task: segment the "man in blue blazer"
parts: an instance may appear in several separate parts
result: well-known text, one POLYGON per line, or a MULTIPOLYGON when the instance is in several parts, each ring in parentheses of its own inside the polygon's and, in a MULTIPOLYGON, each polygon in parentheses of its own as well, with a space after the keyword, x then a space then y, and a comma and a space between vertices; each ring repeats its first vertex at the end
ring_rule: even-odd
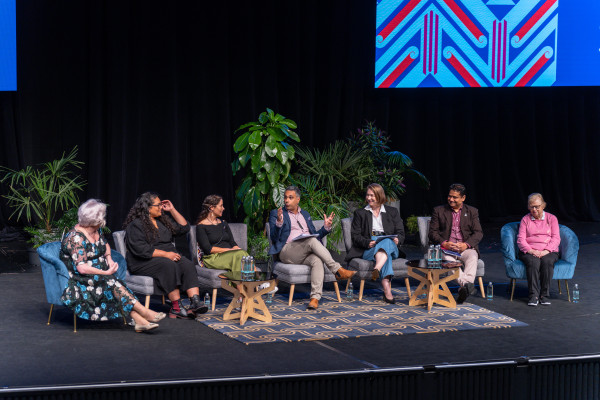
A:
POLYGON ((324 275, 324 265, 340 280, 350 279, 356 273, 345 269, 332 258, 329 252, 320 240, 330 232, 333 220, 334 213, 328 216, 324 214, 324 226, 317 232, 310 216, 306 211, 300 209, 299 205, 300 197, 300 190, 294 186, 288 186, 285 191, 284 198, 285 210, 281 208, 272 210, 269 217, 270 234, 272 245, 268 253, 272 255, 279 254, 279 258, 282 262, 292 264, 304 264, 311 267, 311 299, 307 309, 316 309, 321 298, 324 275))

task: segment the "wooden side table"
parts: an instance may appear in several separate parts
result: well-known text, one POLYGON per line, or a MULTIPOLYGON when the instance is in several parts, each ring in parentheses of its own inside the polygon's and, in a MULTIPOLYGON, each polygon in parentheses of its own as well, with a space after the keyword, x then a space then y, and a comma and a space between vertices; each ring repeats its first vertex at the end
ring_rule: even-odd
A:
POLYGON ((238 319, 240 320, 240 325, 244 325, 248 318, 253 318, 265 322, 272 322, 272 317, 267 306, 261 296, 274 289, 277 282, 275 275, 261 272, 256 272, 252 280, 241 280, 241 273, 236 273, 228 272, 218 276, 222 279, 220 287, 233 294, 233 298, 223 316, 223 321, 238 319), (270 283, 269 287, 256 291, 257 287, 265 283, 270 283), (241 311, 233 312, 233 310, 241 306, 241 311))
POLYGON ((446 283, 459 278, 461 262, 442 262, 443 268, 431 268, 427 266, 427 261, 423 259, 421 260, 411 260, 406 262, 408 269, 408 275, 416 279, 419 283, 418 287, 412 294, 409 300, 409 306, 414 306, 423 304, 427 304, 428 312, 434 304, 439 304, 451 308, 456 308, 456 301, 446 283), (418 298, 425 293, 425 298, 420 299, 418 298))

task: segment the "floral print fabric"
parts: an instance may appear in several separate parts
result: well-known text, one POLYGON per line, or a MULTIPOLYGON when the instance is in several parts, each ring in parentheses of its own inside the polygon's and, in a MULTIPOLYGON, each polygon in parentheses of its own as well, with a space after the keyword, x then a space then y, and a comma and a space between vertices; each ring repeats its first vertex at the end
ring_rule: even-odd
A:
POLYGON ((84 234, 75 230, 70 230, 61 243, 61 258, 69 272, 69 278, 67 286, 62 294, 61 301, 75 312, 77 316, 84 319, 101 321, 128 316, 137 300, 134 294, 126 287, 124 282, 111 275, 80 274, 76 267, 85 263, 100 270, 108 270, 108 263, 104 256, 107 250, 105 237, 101 235, 96 243, 91 243, 84 234))

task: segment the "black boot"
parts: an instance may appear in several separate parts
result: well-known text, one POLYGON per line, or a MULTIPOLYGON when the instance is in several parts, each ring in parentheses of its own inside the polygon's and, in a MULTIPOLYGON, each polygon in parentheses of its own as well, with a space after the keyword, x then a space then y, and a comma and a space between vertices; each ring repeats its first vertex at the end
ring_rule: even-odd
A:
POLYGON ((197 315, 206 313, 208 311, 208 307, 205 306, 199 296, 200 295, 193 295, 193 296, 190 300, 190 306, 188 311, 197 315))
POLYGON ((184 307, 181 302, 181 300, 177 300, 176 302, 179 307, 179 311, 174 308, 172 306, 169 312, 169 318, 178 318, 187 319, 192 317, 192 315, 188 313, 184 307))

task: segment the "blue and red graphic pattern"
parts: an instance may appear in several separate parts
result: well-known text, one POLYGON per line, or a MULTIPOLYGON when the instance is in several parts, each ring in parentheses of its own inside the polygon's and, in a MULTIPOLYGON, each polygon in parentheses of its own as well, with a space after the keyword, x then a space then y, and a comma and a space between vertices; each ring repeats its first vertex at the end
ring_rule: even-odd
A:
POLYGON ((503 87, 526 86, 551 86, 556 82, 559 0, 380 0, 377 7, 375 88, 408 87, 503 87))

